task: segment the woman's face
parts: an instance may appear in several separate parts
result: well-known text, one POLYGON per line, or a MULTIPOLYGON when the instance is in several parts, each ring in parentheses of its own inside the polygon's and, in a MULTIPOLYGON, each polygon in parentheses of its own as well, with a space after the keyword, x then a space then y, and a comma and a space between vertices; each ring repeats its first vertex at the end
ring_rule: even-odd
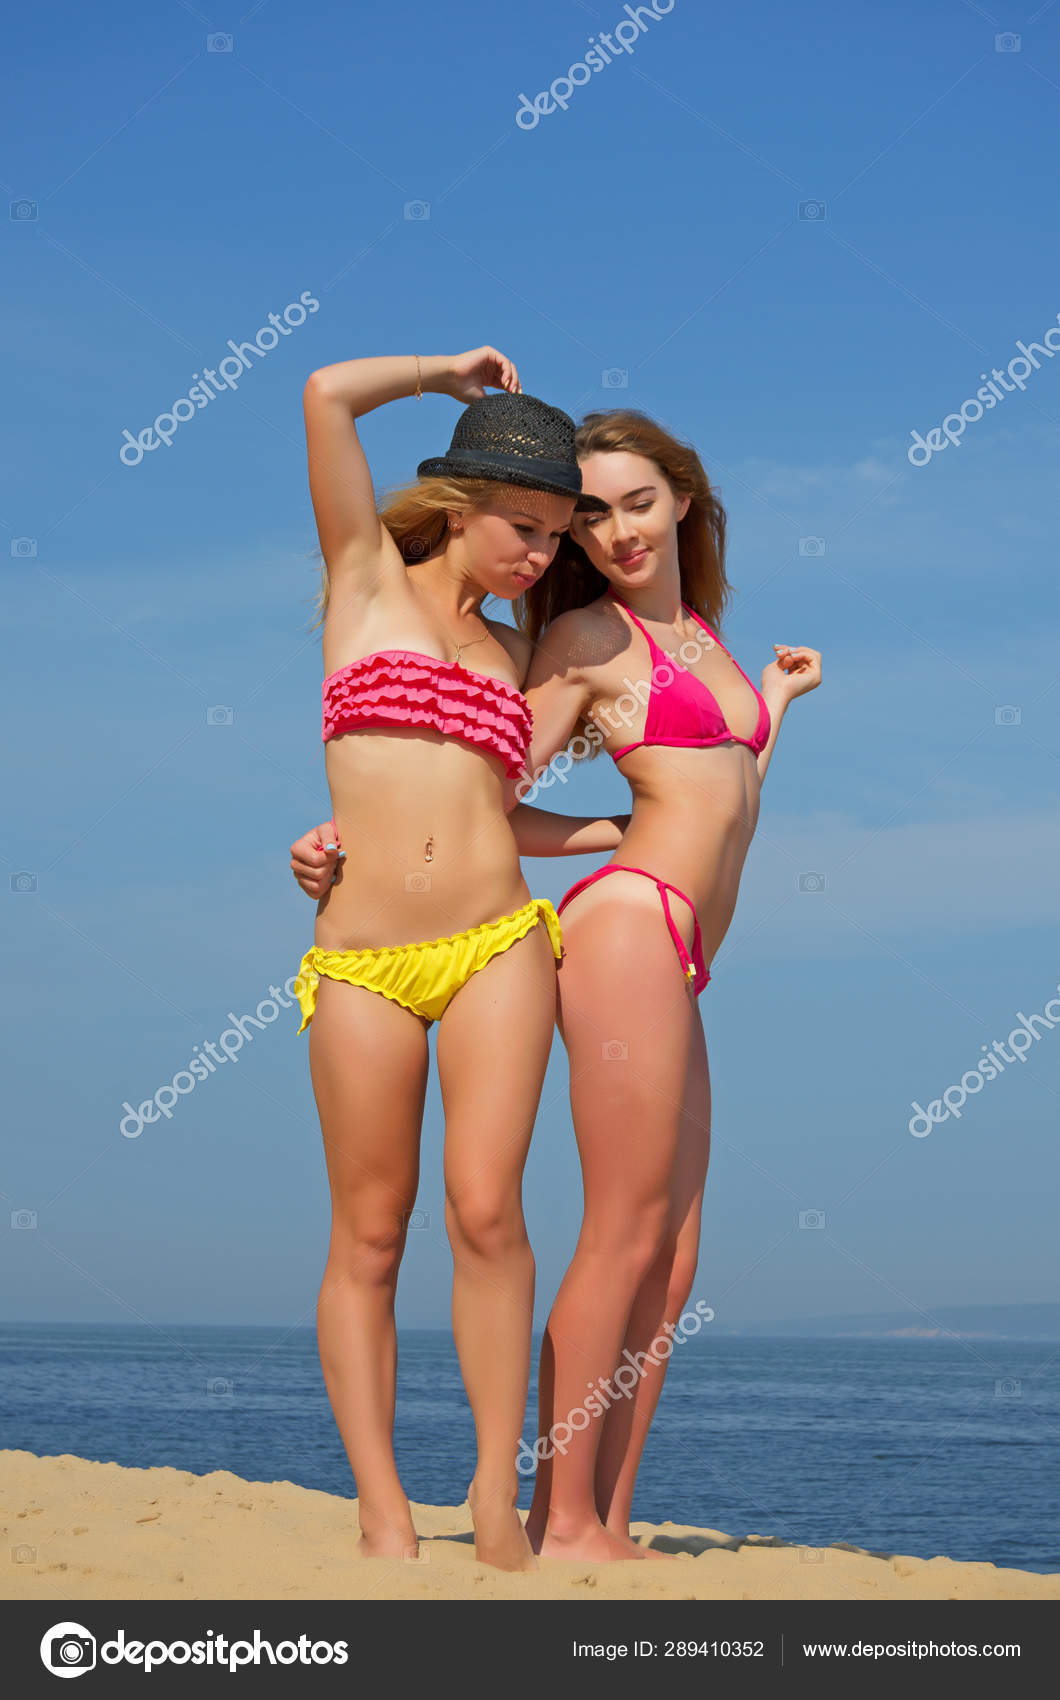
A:
POLYGON ((451 526, 455 519, 461 544, 461 560, 474 581, 489 594, 513 601, 541 577, 554 558, 562 534, 570 524, 575 499, 513 485, 498 485, 483 508, 462 516, 450 515, 451 526))
POLYGON ((607 512, 576 513, 571 523, 571 534, 593 564, 617 590, 639 588, 650 584, 659 574, 678 568, 677 524, 687 513, 691 497, 677 494, 655 461, 624 450, 594 453, 580 462, 584 492, 606 503, 607 512))

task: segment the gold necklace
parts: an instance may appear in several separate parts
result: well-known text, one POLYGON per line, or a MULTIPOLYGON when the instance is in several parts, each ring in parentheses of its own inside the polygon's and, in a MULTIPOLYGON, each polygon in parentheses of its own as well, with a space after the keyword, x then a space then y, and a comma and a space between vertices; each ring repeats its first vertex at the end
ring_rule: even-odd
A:
POLYGON ((462 652, 464 648, 471 647, 475 644, 486 640, 490 635, 488 628, 480 638, 462 642, 458 642, 450 637, 449 641, 455 644, 456 653, 453 665, 459 665, 462 652))
POLYGON ((468 642, 458 643, 456 646, 456 654, 454 664, 460 665, 460 659, 463 648, 467 647, 471 647, 475 644, 484 641, 490 635, 488 631, 481 637, 468 642))

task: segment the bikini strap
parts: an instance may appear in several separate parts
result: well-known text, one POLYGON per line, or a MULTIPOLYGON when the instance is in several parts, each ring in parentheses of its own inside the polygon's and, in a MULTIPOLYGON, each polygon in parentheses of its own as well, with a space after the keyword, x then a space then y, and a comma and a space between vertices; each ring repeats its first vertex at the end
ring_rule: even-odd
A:
POLYGON ((651 651, 659 650, 659 646, 652 637, 643 624, 626 602, 609 586, 608 592, 620 606, 624 608, 631 619, 645 637, 651 651))
POLYGON ((721 639, 691 605, 682 601, 681 607, 691 615, 698 625, 705 629, 722 650, 733 659, 721 639))
MULTIPOLYGON (((655 876, 654 876, 669 930, 685 975, 691 979, 695 973, 694 964, 687 951, 680 933, 672 917, 667 892, 672 890, 678 895, 684 897, 677 889, 655 876)), ((698 917, 693 907, 694 928, 693 953, 699 941, 699 926, 698 917)))
MULTIPOLYGON (((652 637, 643 624, 626 602, 609 585, 608 592, 625 610, 644 635, 653 648, 660 649, 660 647, 652 637)), ((680 606, 698 622, 719 645, 725 653, 729 654, 721 640, 698 614, 696 610, 682 600, 680 606)))

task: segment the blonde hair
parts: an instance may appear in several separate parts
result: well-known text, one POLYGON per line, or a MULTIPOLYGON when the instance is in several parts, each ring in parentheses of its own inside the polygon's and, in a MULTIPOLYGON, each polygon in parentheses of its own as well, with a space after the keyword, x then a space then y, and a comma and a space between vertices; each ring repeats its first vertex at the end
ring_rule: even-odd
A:
MULTIPOLYGON (((464 479, 448 476, 432 476, 392 489, 378 508, 379 517, 407 565, 426 558, 445 537, 449 529, 448 511, 464 515, 484 509, 498 488, 497 481, 464 479)), ((316 601, 316 618, 309 632, 324 624, 329 602, 330 584, 327 566, 319 547, 310 554, 319 564, 321 582, 316 601)))

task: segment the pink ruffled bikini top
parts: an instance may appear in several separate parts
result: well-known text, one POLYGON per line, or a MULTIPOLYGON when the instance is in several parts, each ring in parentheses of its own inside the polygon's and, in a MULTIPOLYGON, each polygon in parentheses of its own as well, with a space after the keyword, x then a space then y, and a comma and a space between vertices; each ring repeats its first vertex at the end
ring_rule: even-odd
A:
POLYGON ((626 611, 648 641, 652 678, 644 734, 641 739, 613 753, 612 760, 618 761, 632 750, 644 746, 706 747, 727 742, 744 744, 757 754, 762 751, 770 736, 771 720, 767 704, 730 653, 695 610, 682 602, 682 607, 726 654, 753 691, 758 703, 758 722, 752 738, 740 738, 730 730, 719 704, 704 684, 679 663, 675 665, 624 601, 610 588, 609 593, 626 611), (665 667, 672 682, 661 686, 657 679, 657 669, 665 667))
POLYGON ((323 741, 360 729, 395 727, 426 727, 482 747, 502 759, 509 779, 523 772, 532 734, 532 714, 523 693, 501 680, 425 654, 404 650, 379 650, 328 675, 323 682, 323 741))

